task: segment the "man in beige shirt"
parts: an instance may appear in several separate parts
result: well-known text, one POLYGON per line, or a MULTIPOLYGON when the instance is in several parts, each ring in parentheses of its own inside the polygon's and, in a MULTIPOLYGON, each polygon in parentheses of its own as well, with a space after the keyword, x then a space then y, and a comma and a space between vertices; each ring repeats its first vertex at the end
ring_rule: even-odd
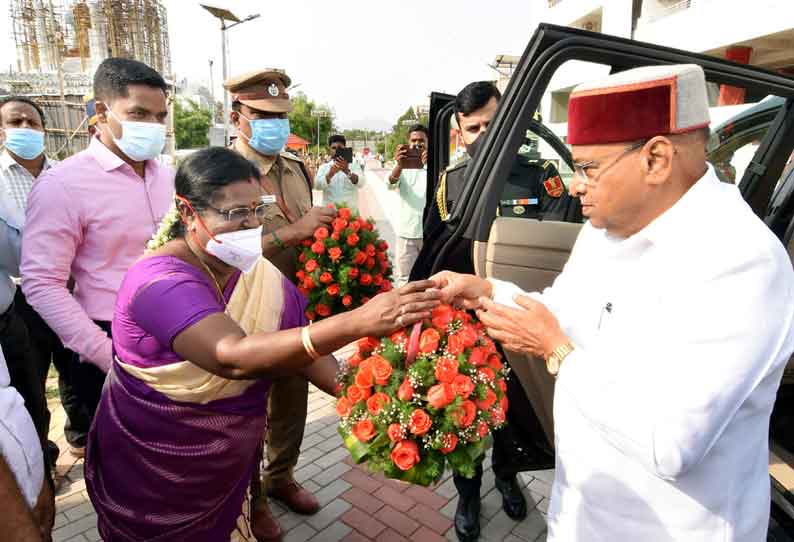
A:
MULTIPOLYGON (((282 151, 290 132, 287 113, 293 109, 287 91, 292 81, 283 71, 267 69, 247 73, 227 80, 223 85, 231 93, 232 107, 230 118, 238 133, 232 147, 258 166, 263 176, 261 183, 265 192, 275 197, 275 204, 270 206, 264 222, 262 243, 263 253, 290 280, 295 281, 297 258, 296 246, 304 239, 312 236, 318 226, 331 223, 335 213, 327 208, 313 207, 310 176, 303 162, 295 156, 282 151)), ((278 540, 282 535, 281 528, 270 512, 263 491, 286 504, 294 512, 313 515, 320 507, 315 497, 293 479, 293 470, 299 458, 307 412, 308 383, 305 378, 293 376, 274 380, 269 393, 269 427, 267 437, 267 464, 261 484, 256 475, 252 493, 255 499, 252 515, 252 528, 258 540, 278 540)))

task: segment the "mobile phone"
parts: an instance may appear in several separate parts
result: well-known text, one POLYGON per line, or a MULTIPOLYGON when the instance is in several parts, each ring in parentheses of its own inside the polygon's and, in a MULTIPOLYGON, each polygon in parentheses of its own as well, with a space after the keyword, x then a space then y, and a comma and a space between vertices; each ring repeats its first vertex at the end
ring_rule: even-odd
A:
POLYGON ((407 150, 405 157, 402 164, 403 169, 422 169, 423 165, 421 157, 421 152, 418 148, 410 147, 407 150))
POLYGON ((350 165, 353 161, 353 149, 350 147, 346 147, 344 148, 338 148, 335 153, 334 158, 338 158, 340 157, 346 161, 350 165))

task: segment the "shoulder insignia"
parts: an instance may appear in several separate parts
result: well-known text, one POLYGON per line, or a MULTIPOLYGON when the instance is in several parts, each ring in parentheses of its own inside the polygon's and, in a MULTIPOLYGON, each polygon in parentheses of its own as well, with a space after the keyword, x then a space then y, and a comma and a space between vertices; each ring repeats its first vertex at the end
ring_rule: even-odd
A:
POLYGON ((439 214, 442 221, 446 221, 448 216, 448 211, 446 203, 446 178, 447 170, 442 173, 439 180, 439 185, 436 194, 436 203, 439 214))
POLYGON ((446 172, 452 171, 458 169, 467 165, 470 159, 469 155, 465 155, 465 156, 450 164, 449 164, 445 170, 446 172))
POLYGON ((551 165, 551 161, 550 160, 546 160, 543 165, 542 167, 545 169, 548 168, 549 165, 551 165))
POLYGON ((286 151, 283 151, 279 154, 282 158, 291 160, 297 162, 303 163, 304 161, 299 157, 291 153, 286 151))
POLYGON ((559 176, 555 176, 544 181, 543 184, 546 191, 549 196, 555 198, 559 198, 563 194, 564 190, 564 184, 559 176))

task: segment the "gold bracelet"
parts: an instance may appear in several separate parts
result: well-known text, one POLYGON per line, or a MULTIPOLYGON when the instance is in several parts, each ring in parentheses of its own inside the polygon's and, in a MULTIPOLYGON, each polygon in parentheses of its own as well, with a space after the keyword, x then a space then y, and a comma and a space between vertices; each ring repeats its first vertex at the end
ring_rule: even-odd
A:
POLYGON ((309 331, 309 326, 304 326, 301 331, 301 337, 304 349, 309 356, 313 360, 317 360, 320 356, 312 343, 309 331))

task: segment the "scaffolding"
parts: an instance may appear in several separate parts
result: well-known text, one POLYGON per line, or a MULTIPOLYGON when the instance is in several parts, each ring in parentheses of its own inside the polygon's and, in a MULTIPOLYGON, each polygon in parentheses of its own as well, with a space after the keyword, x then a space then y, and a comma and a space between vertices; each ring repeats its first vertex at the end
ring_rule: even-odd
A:
POLYGON ((59 71, 91 73, 103 59, 111 56, 136 59, 145 63, 165 76, 171 73, 170 52, 166 9, 160 0, 11 0, 10 11, 13 36, 17 53, 17 67, 20 72, 54 72, 59 71))

